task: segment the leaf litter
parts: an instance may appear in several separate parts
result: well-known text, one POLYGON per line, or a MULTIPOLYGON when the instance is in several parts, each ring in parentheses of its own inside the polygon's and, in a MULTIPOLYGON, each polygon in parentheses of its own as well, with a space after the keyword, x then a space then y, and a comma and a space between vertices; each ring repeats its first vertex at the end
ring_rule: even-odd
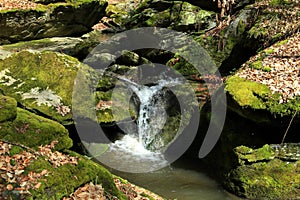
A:
POLYGON ((293 99, 297 96, 300 96, 300 33, 293 34, 293 36, 282 42, 277 43, 264 50, 255 56, 251 57, 247 63, 243 64, 241 70, 236 74, 241 77, 249 80, 258 82, 268 86, 272 93, 279 93, 281 96, 280 103, 288 102, 289 99, 293 99), (261 69, 256 69, 252 64, 256 62, 261 62, 261 69))

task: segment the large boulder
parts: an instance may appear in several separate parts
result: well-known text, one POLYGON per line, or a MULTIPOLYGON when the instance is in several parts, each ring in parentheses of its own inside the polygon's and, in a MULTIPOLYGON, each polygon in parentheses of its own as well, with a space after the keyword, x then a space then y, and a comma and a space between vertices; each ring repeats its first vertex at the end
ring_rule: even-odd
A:
POLYGON ((261 51, 255 56, 250 58, 235 75, 228 78, 225 83, 229 101, 228 107, 248 119, 261 123, 274 123, 285 118, 289 120, 295 115, 294 117, 299 117, 299 97, 300 93, 299 89, 298 70, 299 60, 295 59, 293 53, 300 49, 298 43, 300 34, 295 34, 287 39, 277 43, 261 51))
POLYGON ((42 113, 43 115, 62 123, 67 124, 72 120, 71 109, 72 93, 75 79, 79 68, 88 67, 81 63, 76 59, 69 56, 53 52, 44 52, 22 51, 23 52, 16 53, 0 61, 0 87, 3 91, 3 93, 14 98, 27 109, 37 112, 42 113))
POLYGON ((18 52, 24 50, 28 50, 47 51, 53 51, 63 53, 72 56, 76 56, 77 55, 79 50, 74 48, 76 47, 75 46, 83 41, 81 38, 77 37, 54 37, 50 38, 45 38, 36 40, 17 42, 19 43, 8 44, 0 46, 0 59, 2 59, 13 53, 18 52))
POLYGON ((299 165, 299 144, 285 144, 281 145, 265 145, 258 149, 254 149, 244 146, 240 146, 234 149, 239 164, 229 172, 227 177, 226 184, 225 184, 228 189, 233 192, 248 199, 298 199, 300 194, 299 186, 300 182, 299 165))
MULTIPOLYGON (((118 179, 102 166, 85 157, 71 151, 59 152, 52 149, 57 145, 55 142, 51 142, 51 144, 42 146, 37 149, 32 149, 20 144, 13 144, 0 141, 1 146, 0 157, 1 164, 0 168, 1 182, 0 186, 1 197, 5 199, 47 199, 52 200, 61 199, 68 196, 78 188, 87 183, 93 186, 92 182, 98 186, 97 191, 89 191, 88 195, 98 195, 120 199, 126 199, 124 195, 117 188, 114 182, 114 179, 118 179)), ((84 191, 77 196, 85 195, 84 191)))
POLYGON ((107 3, 103 1, 91 0, 83 1, 56 3, 47 5, 37 4, 35 8, 27 9, 9 9, 0 11, 0 27, 1 31, 0 36, 0 44, 28 40, 59 36, 79 36, 90 31, 93 25, 97 23, 105 14, 105 10, 107 3))
POLYGON ((39 146, 48 144, 54 140, 58 141, 56 148, 58 150, 70 148, 72 145, 72 140, 68 136, 68 131, 59 123, 45 118, 20 108, 17 108, 17 104, 16 100, 8 96, 0 95, 1 114, 0 117, 0 139, 24 145, 30 147, 34 148, 38 148, 39 146))

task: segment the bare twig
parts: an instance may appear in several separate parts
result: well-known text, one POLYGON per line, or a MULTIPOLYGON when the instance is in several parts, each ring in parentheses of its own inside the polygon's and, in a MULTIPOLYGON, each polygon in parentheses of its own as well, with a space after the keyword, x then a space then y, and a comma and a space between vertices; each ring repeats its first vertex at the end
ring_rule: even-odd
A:
POLYGON ((283 144, 287 134, 294 119, 298 111, 299 110, 296 110, 290 121, 288 126, 283 137, 282 141, 281 142, 281 146, 283 144))

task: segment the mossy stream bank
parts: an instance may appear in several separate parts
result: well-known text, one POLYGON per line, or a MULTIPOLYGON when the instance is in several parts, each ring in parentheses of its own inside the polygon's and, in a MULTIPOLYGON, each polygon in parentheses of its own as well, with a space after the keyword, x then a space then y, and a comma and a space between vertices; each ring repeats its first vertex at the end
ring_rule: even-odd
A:
MULTIPOLYGON (((198 152, 206 133, 207 126, 211 120, 210 99, 205 81, 214 79, 210 77, 203 77, 178 54, 149 49, 125 53, 111 65, 108 71, 122 75, 129 71, 136 73, 137 66, 159 61, 183 75, 192 85, 200 105, 201 115, 200 127, 193 144, 184 156, 190 160, 213 172, 214 177, 229 191, 236 195, 250 199, 296 199, 300 198, 299 159, 299 97, 297 93, 287 101, 284 95, 291 97, 290 93, 285 90, 281 93, 262 81, 256 80, 255 76, 272 78, 274 70, 288 63, 293 72, 297 69, 299 61, 297 34, 299 30, 299 2, 292 0, 243 1, 238 0, 225 11, 213 0, 204 5, 199 1, 158 1, 148 0, 136 3, 126 1, 112 2, 84 0, 82 1, 45 2, 34 9, 28 10, 20 9, 1 10, 1 44, 8 44, 1 47, 0 74, 0 139, 11 143, 10 151, 0 152, 7 166, 0 171, 6 175, 0 179, 0 184, 4 190, 2 194, 6 197, 18 197, 25 186, 23 182, 19 182, 18 175, 31 176, 39 174, 40 181, 28 185, 28 199, 60 199, 67 196, 79 187, 91 181, 102 185, 108 196, 126 199, 113 182, 114 176, 104 168, 88 159, 69 150, 73 144, 73 149, 78 149, 81 144, 73 128, 72 111, 72 90, 78 69, 84 69, 88 76, 92 74, 92 70, 73 56, 83 60, 99 42, 104 32, 114 33, 143 26, 157 26, 184 32, 194 38, 211 56, 222 75, 228 102, 226 119, 221 136, 212 152, 198 163, 198 152), (50 152, 57 150, 70 158, 69 163, 54 167, 51 159, 44 155, 38 157, 16 172, 9 171, 17 166, 15 160, 22 157, 23 150, 38 151, 40 146, 51 145, 54 140, 59 141, 50 152), (69 44, 50 48, 58 40, 51 38, 59 36, 77 37, 64 40, 69 44), (98 24, 99 30, 80 37, 83 33, 88 33, 101 18, 102 24, 98 24), (283 49, 292 49, 291 55, 283 49), (246 77, 254 72, 254 78, 246 77), (276 58, 285 62, 275 62, 276 58), (17 44, 18 41, 28 41, 17 44), (44 38, 43 40, 29 41, 44 38)), ((108 134, 114 141, 121 135, 115 134, 114 124, 127 119, 122 107, 120 114, 114 117, 112 111, 111 94, 117 79, 107 73, 96 86, 94 111, 98 122, 106 125, 108 134)), ((174 137, 173 131, 181 118, 177 114, 178 105, 168 111, 174 115, 169 121, 169 126, 165 128, 169 134, 165 138, 170 142, 174 137)), ((138 103, 131 101, 129 110, 130 120, 134 121, 137 116, 136 108, 138 103)), ((104 52, 100 58, 103 63, 111 62, 111 54, 104 52)), ((300 78, 296 77, 291 87, 297 91, 300 78)), ((289 74, 284 69, 281 76, 288 80, 289 74)), ((82 117, 88 117, 83 108, 80 112, 82 117)), ((177 105, 170 97, 170 105, 177 105)))

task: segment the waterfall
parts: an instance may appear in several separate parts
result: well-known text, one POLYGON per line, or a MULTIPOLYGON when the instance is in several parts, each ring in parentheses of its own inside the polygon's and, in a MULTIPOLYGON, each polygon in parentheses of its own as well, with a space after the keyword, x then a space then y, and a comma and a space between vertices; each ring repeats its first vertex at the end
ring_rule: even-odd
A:
POLYGON ((160 84, 153 86, 149 87, 147 86, 137 87, 133 85, 129 86, 132 90, 138 97, 140 101, 139 115, 137 121, 138 140, 143 146, 143 147, 147 149, 151 143, 155 138, 161 131, 165 123, 167 118, 167 114, 165 110, 165 103, 164 103, 160 93, 161 90, 164 86, 164 84, 160 84))
POLYGON ((139 101, 139 107, 137 113, 138 113, 138 117, 136 121, 136 127, 135 132, 125 132, 129 135, 136 138, 141 145, 146 149, 150 149, 154 150, 164 146, 164 143, 162 139, 162 131, 166 122, 168 118, 168 115, 166 111, 168 105, 165 92, 167 88, 178 85, 182 82, 178 79, 167 77, 169 78, 162 78, 155 83, 155 84, 150 86, 138 84, 124 77, 118 76, 117 79, 121 81, 126 87, 128 91, 128 89, 135 94, 139 101), (154 147, 157 146, 158 148, 154 147))
MULTIPOLYGON (((124 83, 126 87, 125 90, 129 90, 131 95, 134 93, 139 100, 139 108, 134 131, 128 131, 121 139, 109 144, 109 150, 97 157, 100 160, 107 165, 117 170, 122 171, 138 173, 142 173, 159 169, 167 165, 169 163, 165 158, 161 147, 165 147, 162 137, 164 127, 169 116, 166 109, 168 103, 166 97, 167 88, 181 84, 180 80, 171 78, 167 79, 163 79, 156 81, 155 85, 149 86, 135 83, 123 77, 118 79, 122 82, 123 87, 121 89, 124 93, 124 83)), ((131 127, 125 130, 133 130, 131 127)), ((119 94, 119 91, 114 91, 119 94)))

